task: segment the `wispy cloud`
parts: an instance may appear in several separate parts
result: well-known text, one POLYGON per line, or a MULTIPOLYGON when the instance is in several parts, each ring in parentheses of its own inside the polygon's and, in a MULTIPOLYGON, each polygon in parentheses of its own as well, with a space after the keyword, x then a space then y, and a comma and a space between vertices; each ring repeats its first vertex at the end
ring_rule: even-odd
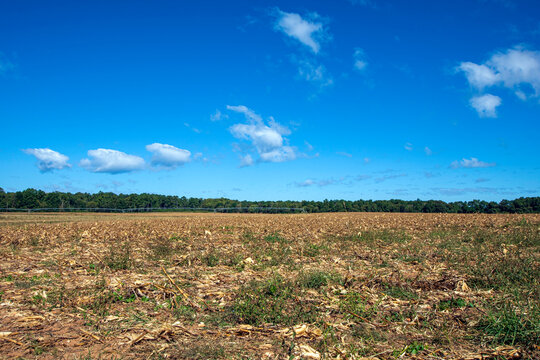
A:
POLYGON ((362 175, 357 175, 355 178, 356 181, 361 181, 366 180, 372 178, 372 176, 370 175, 364 174, 360 174, 362 175))
POLYGON ((201 133, 201 130, 192 126, 190 126, 192 125, 186 122, 184 122, 184 126, 196 133, 199 134, 201 133))
MULTIPOLYGON (((290 130, 276 122, 271 116, 268 122, 263 121, 262 117, 250 109, 243 105, 233 106, 228 105, 227 109, 243 114, 249 123, 238 123, 231 126, 229 130, 235 138, 248 141, 255 150, 258 155, 258 161, 263 162, 282 162, 296 159, 298 155, 296 148, 289 146, 288 141, 284 136, 290 134, 290 130)), ((248 166, 254 164, 254 160, 251 154, 244 154, 242 160, 241 166, 248 166)))
POLYGON ((353 55, 354 63, 354 68, 360 72, 364 72, 365 71, 368 64, 366 56, 364 50, 360 48, 356 48, 353 55))
POLYGON ((11 71, 15 68, 15 66, 4 54, 0 52, 0 75, 3 75, 11 71))
POLYGON ((466 159, 464 158, 460 161, 453 161, 450 166, 450 167, 454 169, 461 168, 484 168, 497 166, 495 162, 489 163, 481 161, 476 158, 472 157, 471 159, 466 159))
POLYGON ((158 143, 154 143, 146 146, 146 150, 152 153, 152 157, 151 164, 157 166, 162 166, 168 168, 174 168, 180 165, 182 165, 190 161, 191 153, 189 150, 181 149, 171 145, 158 143))
POLYGON ((324 187, 332 185, 340 185, 351 186, 356 181, 361 181, 372 177, 368 175, 359 175, 355 177, 349 176, 345 176, 337 178, 315 179, 307 179, 301 182, 293 184, 298 187, 309 187, 313 186, 324 187))
POLYGON ((301 78, 318 86, 322 89, 323 88, 333 85, 334 81, 331 75, 327 71, 325 66, 316 62, 312 60, 303 59, 301 60, 297 60, 296 62, 298 66, 298 73, 301 78))
POLYGON ((406 149, 408 151, 412 151, 413 149, 413 144, 409 142, 407 142, 406 144, 405 142, 404 149, 406 149))
POLYGON ((342 156, 350 158, 352 158, 352 154, 345 152, 343 152, 339 151, 341 152, 336 152, 336 154, 342 156))
POLYGON ((82 159, 80 162, 80 166, 92 172, 101 173, 106 173, 115 174, 129 172, 142 169, 146 163, 144 161, 140 156, 130 155, 120 151, 109 149, 104 149, 100 148, 95 150, 88 150, 88 158, 82 159))
POLYGON ((424 149, 424 151, 427 156, 431 156, 433 154, 432 150, 428 147, 426 146, 424 149))
POLYGON ((67 156, 55 151, 48 148, 33 148, 28 149, 23 149, 22 151, 27 154, 32 155, 38 160, 37 165, 38 169, 42 172, 48 172, 54 170, 60 170, 66 168, 70 168, 71 166, 68 162, 69 158, 67 156))
POLYGON ((378 0, 346 0, 353 5, 357 5, 364 6, 368 7, 375 8, 377 7, 376 2, 378 0))
POLYGON ((486 194, 499 194, 503 193, 505 189, 492 188, 484 187, 471 187, 467 188, 432 188, 432 190, 443 195, 452 196, 457 196, 464 195, 469 193, 486 194))
POLYGON ((475 180, 475 183, 481 183, 490 181, 490 179, 486 178, 479 178, 475 180))
POLYGON ((376 178, 375 177, 375 182, 378 183, 384 182, 385 181, 407 176, 407 174, 403 173, 399 174, 396 174, 388 175, 376 178))
POLYGON ((500 97, 490 94, 485 94, 485 95, 473 97, 470 101, 471 106, 476 110, 480 117, 489 117, 493 118, 497 117, 496 108, 501 105, 502 101, 500 97))
POLYGON ((320 42, 327 37, 325 30, 322 23, 316 20, 320 17, 315 13, 310 15, 308 20, 296 13, 288 13, 277 9, 276 12, 277 19, 275 25, 275 29, 284 33, 290 37, 298 41, 302 44, 310 48, 313 53, 317 54, 320 50, 320 42))
POLYGON ((223 114, 219 109, 215 109, 217 110, 210 116, 210 120, 213 121, 219 121, 223 119, 227 119, 229 117, 227 114, 223 114))
POLYGON ((251 155, 250 154, 246 154, 246 155, 240 157, 241 159, 240 167, 245 167, 250 166, 254 164, 254 161, 251 155))
POLYGON ((262 122, 262 117, 254 112, 254 111, 250 109, 243 105, 239 105, 235 106, 227 105, 226 107, 228 110, 244 114, 247 120, 252 121, 258 122, 262 122))

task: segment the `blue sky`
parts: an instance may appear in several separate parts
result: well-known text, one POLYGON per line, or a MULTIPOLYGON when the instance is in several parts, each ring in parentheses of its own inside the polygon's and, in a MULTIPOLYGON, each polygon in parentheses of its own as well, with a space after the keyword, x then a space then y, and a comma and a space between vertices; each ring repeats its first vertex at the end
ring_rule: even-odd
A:
POLYGON ((385 1, 381 0, 180 2, 176 1, 19 1, 0 3, 0 118, 3 136, 0 145, 0 186, 9 192, 30 187, 51 191, 83 191, 144 192, 201 197, 225 197, 250 200, 392 199, 497 200, 540 195, 540 5, 537 1, 487 0, 451 1, 385 1))

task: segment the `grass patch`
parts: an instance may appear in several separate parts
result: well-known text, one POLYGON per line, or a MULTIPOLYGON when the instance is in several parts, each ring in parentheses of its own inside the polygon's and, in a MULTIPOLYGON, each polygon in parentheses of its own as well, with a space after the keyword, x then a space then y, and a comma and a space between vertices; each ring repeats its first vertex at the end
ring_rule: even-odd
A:
POLYGON ((290 325, 307 322, 310 323, 316 321, 319 315, 317 306, 300 300, 297 296, 298 292, 293 283, 276 274, 273 278, 260 282, 254 281, 240 289, 236 295, 234 302, 227 310, 227 315, 231 322, 247 324, 258 326, 268 323, 286 325, 290 325))
POLYGON ((128 270, 132 268, 134 263, 132 256, 131 247, 129 243, 125 242, 121 244, 121 246, 119 242, 114 242, 110 244, 108 253, 104 260, 106 266, 113 270, 128 270))
POLYGON ((349 292, 343 296, 339 303, 339 308, 341 313, 345 314, 349 319, 357 321, 364 321, 371 318, 376 314, 377 310, 377 306, 371 306, 360 293, 356 292, 349 292))
POLYGON ((332 282, 338 282, 341 278, 339 274, 335 274, 320 270, 312 270, 300 273, 296 283, 303 288, 318 289, 327 285, 332 282))
POLYGON ((329 246, 323 245, 312 244, 308 244, 304 247, 303 251, 303 255, 309 257, 316 257, 320 255, 322 249, 323 250, 327 250, 329 246))
POLYGON ((477 328, 486 334, 486 339, 488 343, 497 344, 509 344, 507 345, 521 344, 525 345, 540 344, 540 309, 539 305, 525 306, 518 308, 507 302, 500 305, 496 305, 489 311, 487 316, 482 318, 477 328))
POLYGON ((167 239, 169 238, 162 237, 154 240, 149 246, 151 251, 150 255, 150 259, 156 261, 163 260, 167 260, 171 258, 174 254, 176 250, 173 238, 167 239))
POLYGON ((441 300, 438 305, 437 308, 442 311, 449 309, 462 308, 467 306, 472 307, 472 304, 468 303, 463 299, 461 298, 452 298, 448 300, 441 300))
POLYGON ((387 295, 398 299, 405 300, 413 300, 418 298, 418 295, 414 292, 404 287, 403 287, 395 285, 386 284, 387 283, 383 284, 383 292, 387 295))

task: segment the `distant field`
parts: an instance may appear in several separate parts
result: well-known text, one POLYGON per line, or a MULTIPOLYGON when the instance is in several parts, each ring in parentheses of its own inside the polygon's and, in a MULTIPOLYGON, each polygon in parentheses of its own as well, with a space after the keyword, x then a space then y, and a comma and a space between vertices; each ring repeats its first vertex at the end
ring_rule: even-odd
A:
POLYGON ((359 359, 364 358, 481 359, 540 358, 540 215, 343 213, 279 215, 255 214, 206 214, 184 213, 114 214, 77 213, 59 214, 0 213, 0 358, 87 359, 359 359))
POLYGON ((57 223, 76 222, 103 221, 137 219, 150 219, 158 217, 163 219, 188 216, 192 216, 197 213, 175 212, 159 212, 137 213, 92 213, 87 212, 45 213, 40 212, 36 213, 27 213, 23 212, 11 213, 0 213, 0 226, 5 225, 40 223, 57 223))

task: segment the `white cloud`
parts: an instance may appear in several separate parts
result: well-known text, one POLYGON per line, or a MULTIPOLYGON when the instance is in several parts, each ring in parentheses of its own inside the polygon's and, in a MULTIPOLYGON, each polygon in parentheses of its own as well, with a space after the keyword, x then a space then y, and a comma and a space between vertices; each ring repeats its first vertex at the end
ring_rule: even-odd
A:
POLYGON ((520 85, 530 85, 534 91, 533 96, 539 96, 540 88, 540 52, 527 50, 518 48, 508 50, 506 53, 500 53, 496 54, 488 61, 488 65, 495 69, 498 72, 500 79, 506 87, 513 88, 523 93, 527 89, 522 89, 520 85))
POLYGON ((280 132, 262 123, 258 123, 254 124, 235 124, 230 129, 231 133, 237 138, 251 141, 260 153, 263 153, 283 146, 283 138, 280 132))
POLYGON ((429 156, 432 155, 432 150, 428 147, 427 146, 424 148, 424 152, 427 153, 425 154, 429 156))
POLYGON ((319 22, 311 22, 304 19, 298 14, 284 12, 278 9, 277 11, 278 17, 275 27, 276 29, 297 40, 311 49, 314 53, 318 53, 320 50, 320 38, 324 36, 323 24, 319 22))
POLYGON ((293 147, 289 146, 283 146, 263 153, 260 153, 260 157, 261 161, 266 162, 282 162, 296 159, 297 156, 296 151, 293 147))
POLYGON ((458 68, 460 70, 464 72, 467 79, 470 85, 481 90, 486 87, 491 86, 495 84, 499 81, 499 77, 494 70, 485 65, 480 65, 470 62, 462 62, 458 68))
MULTIPOLYGON (((243 113, 248 121, 248 123, 240 123, 232 125, 229 130, 235 138, 249 141, 259 156, 259 161, 264 162, 281 162, 295 159, 297 156, 297 152, 295 148, 288 145, 284 135, 290 135, 290 130, 276 122, 271 116, 266 124, 260 116, 250 109, 242 105, 237 106, 227 106, 227 109, 241 113, 243 113)), ((253 157, 249 154, 243 156, 241 166, 251 166, 254 162, 253 157)))
POLYGON ((152 153, 152 159, 151 161, 153 165, 158 165, 173 168, 179 165, 182 165, 190 161, 191 152, 187 150, 178 148, 174 146, 166 144, 154 143, 146 146, 146 150, 152 153))
POLYGON ((413 150, 413 146, 412 143, 408 142, 406 143, 405 143, 404 147, 407 151, 411 151, 413 150))
POLYGON ((219 109, 216 109, 215 113, 210 116, 210 120, 213 121, 218 121, 223 119, 227 119, 228 117, 228 115, 224 114, 223 115, 219 109))
POLYGON ((366 68, 368 64, 365 54, 363 50, 364 49, 356 48, 353 56, 354 60, 354 68, 359 71, 364 71, 366 68))
POLYGON ((247 120, 259 122, 263 122, 261 116, 255 113, 255 112, 243 105, 234 106, 228 105, 225 107, 229 110, 240 113, 244 114, 247 120))
POLYGON ((95 150, 88 150, 88 158, 82 159, 80 162, 80 166, 92 172, 117 174, 118 173, 128 172, 142 169, 145 164, 144 160, 140 157, 134 155, 130 155, 120 151, 109 149, 104 149, 100 148, 95 150))
POLYGON ((322 88, 333 84, 333 79, 328 73, 325 66, 308 60, 299 60, 298 63, 298 74, 305 80, 317 84, 322 88))
POLYGON ((478 96, 471 98, 470 103, 473 108, 477 111, 480 117, 497 117, 496 109, 502 102, 500 97, 494 95, 488 94, 478 96))
POLYGON ((300 187, 306 187, 311 186, 316 184, 316 181, 315 181, 311 179, 306 179, 305 181, 295 184, 300 187))
POLYGON ((54 170, 58 170, 66 168, 70 168, 71 166, 68 162, 69 158, 67 156, 55 151, 48 148, 35 148, 33 149, 23 149, 22 151, 29 155, 33 155, 38 161, 37 166, 41 172, 46 172, 54 170))
POLYGON ((466 159, 464 158, 460 161, 453 161, 450 166, 455 169, 460 168, 481 168, 492 167, 496 166, 496 163, 489 163, 481 161, 480 161, 476 158, 472 157, 471 159, 466 159))
POLYGON ((483 64, 477 64, 470 62, 463 62, 458 66, 458 70, 464 72, 470 85, 480 90, 495 85, 503 86, 512 90, 519 98, 523 99, 540 96, 540 52, 530 50, 520 47, 514 47, 503 52, 499 52, 495 54, 487 61, 483 64))
POLYGON ((254 161, 251 155, 249 154, 248 154, 244 156, 241 156, 241 162, 240 167, 245 167, 250 166, 254 164, 254 161))

